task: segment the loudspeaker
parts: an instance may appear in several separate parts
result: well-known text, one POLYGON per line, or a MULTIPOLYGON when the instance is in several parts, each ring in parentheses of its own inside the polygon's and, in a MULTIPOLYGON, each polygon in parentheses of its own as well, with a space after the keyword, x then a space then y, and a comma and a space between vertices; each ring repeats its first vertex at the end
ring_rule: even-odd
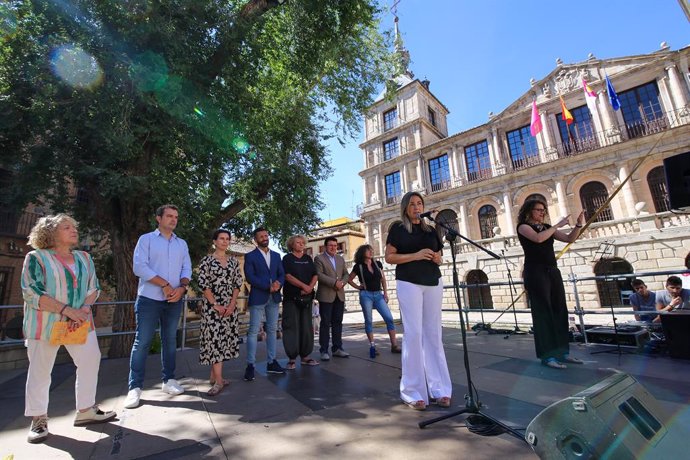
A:
POLYGON ((566 459, 570 460, 601 459, 630 460, 645 458, 684 458, 688 454, 687 441, 690 431, 667 415, 656 399, 629 374, 617 373, 575 395, 552 404, 535 417, 526 429, 525 438, 539 457, 544 460, 566 459))
POLYGON ((677 155, 664 159, 664 167, 669 198, 670 208, 675 209, 686 210, 690 209, 690 151, 682 154, 677 155))
POLYGON ((690 359, 690 334, 687 332, 690 331, 690 313, 685 310, 670 312, 669 314, 661 315, 661 321, 665 338, 669 353, 672 358, 690 359))

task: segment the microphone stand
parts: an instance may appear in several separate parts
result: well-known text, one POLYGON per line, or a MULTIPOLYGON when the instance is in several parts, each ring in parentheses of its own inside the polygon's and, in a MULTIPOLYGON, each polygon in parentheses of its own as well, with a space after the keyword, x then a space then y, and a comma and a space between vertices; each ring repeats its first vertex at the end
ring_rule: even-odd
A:
POLYGON ((463 414, 470 414, 474 417, 473 422, 491 428, 481 430, 485 433, 498 434, 497 427, 526 443, 524 436, 518 431, 510 427, 481 411, 482 404, 479 400, 478 394, 472 381, 467 343, 467 336, 462 309, 456 258, 455 241, 458 237, 470 243, 496 259, 501 259, 498 255, 460 234, 444 222, 436 221, 429 216, 428 219, 436 223, 447 231, 446 238, 450 242, 453 273, 453 284, 460 321, 464 363, 467 381, 468 394, 465 395, 465 408, 428 420, 417 423, 421 430, 431 424, 463 414))

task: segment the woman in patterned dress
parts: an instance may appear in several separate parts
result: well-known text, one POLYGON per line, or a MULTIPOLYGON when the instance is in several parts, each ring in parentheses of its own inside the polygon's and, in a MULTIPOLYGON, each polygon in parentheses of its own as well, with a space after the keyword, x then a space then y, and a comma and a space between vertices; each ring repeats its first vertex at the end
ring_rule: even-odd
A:
POLYGON ((200 364, 212 365, 210 381, 212 386, 208 392, 209 397, 217 395, 229 381, 222 377, 223 361, 239 357, 238 315, 236 306, 237 300, 243 280, 237 260, 226 253, 231 241, 231 234, 228 230, 219 229, 214 232, 213 236, 214 252, 201 260, 199 267, 199 285, 203 292, 204 301, 202 313, 200 348, 200 364))

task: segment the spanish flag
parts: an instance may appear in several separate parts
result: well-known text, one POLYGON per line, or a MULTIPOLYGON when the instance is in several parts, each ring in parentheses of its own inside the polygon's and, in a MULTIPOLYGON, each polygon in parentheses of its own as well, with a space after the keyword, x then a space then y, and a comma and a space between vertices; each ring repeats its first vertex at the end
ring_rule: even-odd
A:
POLYGON ((562 113, 562 120, 566 122, 567 126, 573 123, 574 119, 572 115, 568 110, 566 107, 563 99, 562 96, 558 96, 560 97, 562 113))

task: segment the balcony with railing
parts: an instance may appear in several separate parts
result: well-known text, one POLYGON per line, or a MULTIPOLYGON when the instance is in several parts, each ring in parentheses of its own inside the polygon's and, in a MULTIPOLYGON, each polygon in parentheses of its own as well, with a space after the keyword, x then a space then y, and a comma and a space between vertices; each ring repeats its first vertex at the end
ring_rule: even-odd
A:
MULTIPOLYGON (((464 177, 456 177, 427 186, 424 191, 430 194, 439 193, 467 185, 491 179, 511 172, 524 170, 542 164, 590 152, 605 147, 652 135, 670 129, 690 124, 690 112, 686 108, 664 113, 653 119, 648 118, 627 124, 621 131, 617 128, 604 131, 594 132, 586 136, 573 136, 566 140, 556 143, 549 148, 536 151, 527 156, 511 159, 510 163, 507 168, 498 168, 494 169, 488 168, 467 172, 464 177)), ((381 202, 365 204, 364 211, 373 207, 388 206, 398 203, 400 198, 390 197, 381 202)), ((376 161, 382 161, 382 155, 376 155, 376 161)))
POLYGON ((6 211, 0 211, 0 236, 5 236, 21 238, 27 237, 41 214, 29 212, 22 212, 6 211))
MULTIPOLYGON (((593 223, 578 237, 578 241, 597 239, 608 239, 625 236, 642 232, 690 226, 690 215, 676 214, 668 212, 652 214, 642 214, 638 216, 593 223)), ((500 235, 492 238, 481 239, 476 241, 480 245, 492 250, 507 249, 521 246, 516 235, 505 236, 500 235)), ((477 252, 476 247, 469 243, 456 244, 456 254, 477 252)))

